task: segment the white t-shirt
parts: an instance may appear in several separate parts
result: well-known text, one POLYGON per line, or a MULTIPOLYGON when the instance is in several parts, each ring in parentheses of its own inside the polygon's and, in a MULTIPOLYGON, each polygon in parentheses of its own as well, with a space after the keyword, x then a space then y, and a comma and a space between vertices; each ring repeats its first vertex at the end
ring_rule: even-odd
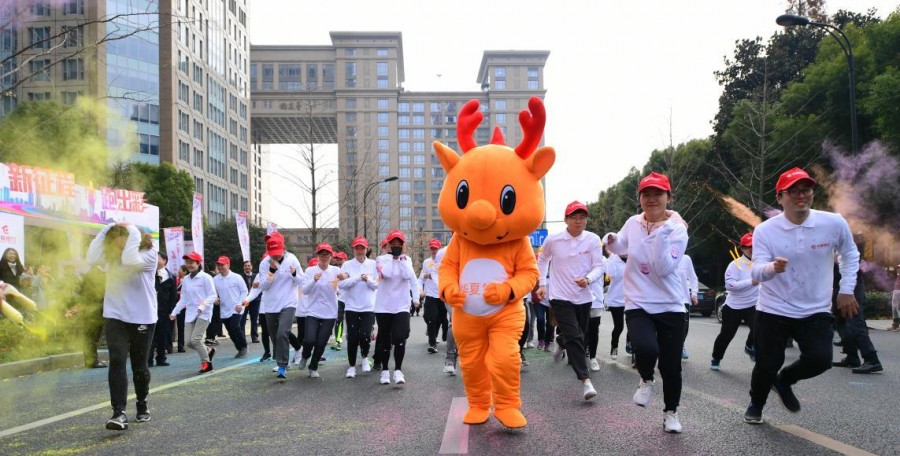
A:
POLYGON ((729 307, 733 309, 738 310, 754 307, 758 301, 759 289, 759 285, 752 285, 753 280, 751 276, 751 271, 752 261, 745 256, 741 257, 731 262, 728 266, 725 273, 725 287, 728 292, 725 303, 729 307))
MULTIPOLYGON (((219 274, 213 278, 214 285, 219 298, 220 316, 223 320, 229 318, 236 313, 235 309, 237 305, 241 304, 248 292, 245 281, 239 274, 230 271, 227 275, 219 274)), ((239 314, 244 314, 242 310, 239 314)))
POLYGON ((436 258, 428 257, 423 261, 423 265, 419 277, 419 281, 421 284, 426 296, 434 298, 439 298, 438 283, 438 274, 439 264, 436 260, 436 258), (430 275, 430 279, 424 277, 426 273, 430 275))
POLYGON ((547 282, 546 276, 549 268, 549 275, 554 284, 553 290, 547 290, 551 300, 561 300, 568 301, 574 304, 584 304, 592 302, 592 295, 589 287, 581 287, 576 284, 575 280, 586 276, 591 283, 601 281, 605 272, 605 259, 602 253, 602 244, 600 238, 595 234, 585 230, 577 237, 572 237, 566 230, 548 236, 543 245, 538 261, 538 266, 541 279, 539 283, 544 287, 547 282), (554 267, 549 267, 551 260, 554 267))
POLYGON ((692 297, 697 297, 699 282, 690 255, 684 254, 678 269, 680 275, 683 282, 683 304, 692 304, 692 297))
POLYGON ((258 277, 262 294, 260 313, 280 313, 284 308, 291 307, 296 309, 298 302, 298 290, 304 279, 303 269, 296 257, 292 253, 285 252, 279 267, 275 273, 270 273, 270 265, 271 257, 267 257, 261 261, 259 268, 260 273, 258 277), (291 268, 295 268, 295 274, 291 274, 291 268))
MULTIPOLYGON (((157 251, 153 249, 139 250, 141 239, 141 233, 134 225, 127 225, 128 235, 121 256, 121 261, 107 263, 107 277, 103 308, 103 317, 133 324, 152 324, 157 322, 157 295, 155 285, 155 276, 157 260, 157 251)), ((113 223, 106 226, 91 242, 87 255, 88 262, 93 265, 104 263, 104 241, 109 229, 117 224, 113 223)))
POLYGON ((378 274, 375 261, 367 258, 363 262, 359 262, 355 257, 344 262, 341 271, 350 275, 348 278, 339 282, 338 286, 343 294, 342 298, 345 303, 345 310, 356 312, 374 312, 375 308, 375 296, 378 285, 378 274), (366 274, 367 278, 365 282, 360 279, 362 274, 366 274))
POLYGON ((625 303, 623 285, 625 262, 617 254, 610 254, 607 263, 606 273, 610 278, 610 283, 605 298, 606 307, 624 307, 625 303))
POLYGON ((335 266, 330 265, 323 271, 320 266, 314 266, 307 269, 305 275, 305 280, 302 289, 304 299, 308 299, 308 307, 303 315, 323 319, 336 319, 338 313, 337 292, 338 276, 341 272, 339 268, 335 266), (315 279, 317 274, 322 274, 317 282, 315 279))
POLYGON ((376 269, 379 274, 379 283, 376 295, 375 313, 394 313, 409 312, 411 300, 418 301, 419 297, 418 285, 411 259, 405 255, 401 255, 398 259, 394 259, 390 253, 376 257, 376 269))
POLYGON ((213 279, 210 275, 201 270, 196 273, 196 275, 188 274, 182 278, 181 287, 181 297, 171 314, 176 316, 180 313, 182 309, 186 309, 185 316, 185 323, 193 323, 198 318, 208 322, 212 320, 213 306, 217 296, 213 279))

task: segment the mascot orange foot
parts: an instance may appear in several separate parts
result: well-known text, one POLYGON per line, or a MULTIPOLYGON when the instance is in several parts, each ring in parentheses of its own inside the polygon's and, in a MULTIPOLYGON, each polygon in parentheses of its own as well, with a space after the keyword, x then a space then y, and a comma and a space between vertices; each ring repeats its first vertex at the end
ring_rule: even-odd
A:
POLYGON ((528 110, 523 110, 519 116, 524 132, 523 142, 514 149, 507 146, 499 128, 495 129, 491 144, 477 147, 472 136, 483 118, 477 99, 466 103, 459 115, 457 134, 462 156, 438 141, 433 144, 437 155, 447 175, 438 204, 443 221, 456 233, 448 245, 439 269, 441 298, 453 307, 452 325, 469 406, 463 420, 465 424, 480 424, 486 422, 493 406, 495 418, 508 428, 522 428, 528 423, 521 411, 519 340, 525 325, 525 310, 522 299, 535 285, 539 275, 528 235, 542 223, 544 215, 544 194, 540 181, 555 162, 555 151, 549 147, 539 147, 545 120, 544 106, 539 98, 531 98, 528 110))

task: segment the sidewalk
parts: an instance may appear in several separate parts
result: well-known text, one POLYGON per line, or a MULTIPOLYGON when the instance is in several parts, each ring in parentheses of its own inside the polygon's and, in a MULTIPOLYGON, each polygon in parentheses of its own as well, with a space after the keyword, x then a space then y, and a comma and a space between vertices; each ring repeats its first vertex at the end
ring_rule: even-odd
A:
MULTIPOLYGON (((0 380, 52 370, 84 366, 84 357, 83 353, 78 352, 50 356, 26 360, 0 364, 0 380)), ((108 362, 108 351, 104 349, 98 351, 98 356, 101 361, 108 362)))
POLYGON ((869 329, 876 330, 882 330, 887 331, 892 326, 893 320, 889 319, 885 319, 881 320, 866 320, 866 324, 869 329))

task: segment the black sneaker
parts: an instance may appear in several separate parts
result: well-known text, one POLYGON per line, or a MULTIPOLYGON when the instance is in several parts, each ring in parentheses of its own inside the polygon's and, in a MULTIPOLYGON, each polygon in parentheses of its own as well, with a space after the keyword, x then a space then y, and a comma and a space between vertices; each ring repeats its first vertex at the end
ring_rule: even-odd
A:
POLYGON ((751 424, 763 424, 762 413, 762 406, 757 406, 751 402, 748 407, 744 415, 744 422, 751 424))
POLYGON ((259 361, 262 362, 264 362, 272 358, 270 353, 264 353, 260 359, 259 361))
POLYGON ((856 368, 852 369, 852 373, 859 374, 869 374, 883 371, 883 367, 882 367, 881 363, 877 361, 873 363, 867 362, 856 368))
POLYGON ((852 359, 848 356, 846 356, 839 361, 834 361, 832 364, 833 367, 857 368, 861 366, 861 363, 859 359, 852 359))
POLYGON ((201 366, 200 371, 199 369, 198 374, 204 374, 213 371, 213 366, 211 362, 205 362, 207 363, 202 363, 201 366))
POLYGON ((113 415, 106 423, 106 429, 111 430, 115 430, 120 431, 128 429, 128 421, 127 417, 124 412, 114 411, 113 415))
POLYGON ((177 353, 185 353, 186 351, 184 347, 181 347, 177 348, 177 353))
POLYGON ((793 392, 791 386, 782 383, 779 375, 772 387, 772 390, 776 392, 785 408, 789 411, 795 413, 799 412, 801 409, 801 405, 798 399, 793 392))
POLYGON ((214 357, 216 352, 216 348, 212 347, 211 347, 208 352, 209 360, 212 361, 214 357))
POLYGON ((137 402, 137 409, 136 422, 146 422, 150 421, 151 417, 149 411, 146 401, 141 402, 137 402))
POLYGON ((158 362, 157 365, 160 366, 170 366, 170 363, 166 362, 168 361, 164 361, 162 362, 158 362))
POLYGON ((429 354, 433 354, 437 353, 437 351, 436 347, 433 346, 429 346, 427 350, 427 351, 429 354))

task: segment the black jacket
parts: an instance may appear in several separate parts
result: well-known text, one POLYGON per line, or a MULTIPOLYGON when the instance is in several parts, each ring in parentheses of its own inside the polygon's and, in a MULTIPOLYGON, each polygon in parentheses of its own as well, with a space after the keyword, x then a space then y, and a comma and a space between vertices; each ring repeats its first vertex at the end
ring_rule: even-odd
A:
POLYGON ((0 280, 15 287, 15 288, 20 289, 20 277, 25 271, 25 270, 21 263, 17 261, 15 267, 15 272, 9 265, 5 258, 0 258, 0 280))
POLYGON ((155 276, 155 285, 157 293, 158 314, 158 318, 163 319, 168 319, 172 311, 177 303, 179 298, 175 278, 169 272, 168 277, 165 281, 161 281, 158 272, 155 276))

